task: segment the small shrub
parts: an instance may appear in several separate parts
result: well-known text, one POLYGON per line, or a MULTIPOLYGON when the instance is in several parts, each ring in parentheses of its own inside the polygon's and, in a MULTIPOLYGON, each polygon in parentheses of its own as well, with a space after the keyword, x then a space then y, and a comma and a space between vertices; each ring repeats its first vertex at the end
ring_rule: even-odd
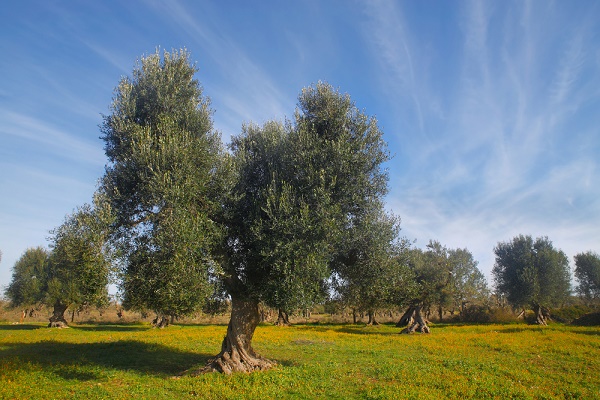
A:
POLYGON ((583 326, 600 326, 600 312, 596 312, 592 313, 586 314, 576 319, 571 322, 572 325, 583 326))
POLYGON ((488 323, 492 321, 492 317, 491 310, 489 307, 481 305, 472 305, 465 307, 460 316, 460 321, 464 322, 477 323, 488 323))
POLYGON ((490 308, 489 306, 481 305, 472 305, 465 308, 461 316, 461 322, 478 323, 511 323, 516 321, 517 319, 514 313, 510 309, 498 307, 499 308, 490 308))
POLYGON ((569 323, 581 317, 586 314, 590 313, 594 310, 587 306, 579 304, 552 310, 551 313, 551 318, 556 321, 564 323, 569 323))

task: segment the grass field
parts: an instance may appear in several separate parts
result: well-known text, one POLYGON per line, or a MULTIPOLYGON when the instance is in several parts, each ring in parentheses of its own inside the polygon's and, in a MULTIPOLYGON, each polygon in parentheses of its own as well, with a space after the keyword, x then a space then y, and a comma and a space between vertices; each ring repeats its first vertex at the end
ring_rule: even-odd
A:
POLYGON ((398 335, 399 329, 389 325, 370 327, 358 325, 296 325, 291 327, 259 326, 255 334, 254 347, 262 356, 279 361, 279 367, 265 372, 227 376, 212 374, 174 379, 176 375, 190 368, 203 365, 209 357, 217 353, 226 330, 225 325, 175 325, 163 330, 152 329, 146 324, 115 324, 75 325, 69 329, 46 329, 44 324, 33 323, 20 325, 0 324, 0 399, 10 399, 185 398, 225 399, 316 398, 410 398, 429 399, 454 398, 543 399, 600 398, 600 329, 557 325, 542 328, 520 324, 498 325, 433 325, 431 335, 398 335))

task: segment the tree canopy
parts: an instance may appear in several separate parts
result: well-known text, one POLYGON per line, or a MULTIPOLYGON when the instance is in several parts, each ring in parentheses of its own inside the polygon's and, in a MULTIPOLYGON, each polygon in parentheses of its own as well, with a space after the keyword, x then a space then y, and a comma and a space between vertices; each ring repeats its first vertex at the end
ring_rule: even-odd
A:
POLYGON ((375 204, 374 208, 357 219, 349 230, 351 232, 339 247, 334 260, 334 271, 333 280, 335 292, 343 304, 351 307, 355 311, 367 312, 369 317, 368 325, 377 324, 375 317, 376 311, 385 308, 402 305, 410 285, 412 274, 406 263, 400 262, 400 253, 407 251, 408 243, 398 238, 400 227, 399 219, 385 212, 379 205, 375 204))
POLYGON ((24 252, 14 265, 12 271, 12 277, 11 281, 6 289, 5 293, 12 307, 31 307, 43 302, 44 294, 43 288, 46 278, 48 252, 44 247, 28 248, 24 252))

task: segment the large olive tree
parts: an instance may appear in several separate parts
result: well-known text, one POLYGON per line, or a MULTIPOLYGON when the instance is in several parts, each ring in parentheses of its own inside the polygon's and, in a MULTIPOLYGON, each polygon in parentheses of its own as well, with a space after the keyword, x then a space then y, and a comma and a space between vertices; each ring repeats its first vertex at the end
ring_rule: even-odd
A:
POLYGON ((274 308, 291 310, 308 306, 325 295, 328 282, 334 267, 333 257, 361 215, 385 194, 387 187, 387 175, 380 165, 389 158, 377 121, 358 110, 348 95, 340 93, 328 84, 320 83, 302 90, 293 123, 283 124, 271 122, 261 127, 249 125, 232 142, 236 181, 225 208, 227 225, 226 258, 223 267, 226 286, 232 298, 232 314, 221 352, 205 370, 215 370, 227 373, 267 368, 273 363, 255 354, 251 345, 253 334, 259 322, 258 306, 261 301, 274 308))
POLYGON ((194 75, 197 70, 190 62, 188 52, 181 50, 161 55, 157 52, 142 58, 134 68, 132 76, 123 78, 116 90, 110 115, 104 117, 102 129, 108 163, 103 180, 103 188, 116 215, 112 238, 121 259, 122 287, 125 308, 156 311, 158 326, 168 325, 169 317, 189 314, 201 308, 206 298, 212 293, 211 278, 218 276, 220 268, 216 249, 223 238, 223 225, 217 221, 222 203, 220 199, 224 192, 226 162, 219 134, 213 130, 209 102, 194 75))

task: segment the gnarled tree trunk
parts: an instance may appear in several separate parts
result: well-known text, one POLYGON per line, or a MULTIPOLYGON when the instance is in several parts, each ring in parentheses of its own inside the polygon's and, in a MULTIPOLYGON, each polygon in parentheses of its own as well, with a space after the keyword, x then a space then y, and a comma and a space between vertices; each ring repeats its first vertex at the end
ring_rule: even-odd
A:
POLYGON ((231 318, 228 326, 227 333, 223 341, 221 351, 214 359, 210 360, 208 365, 197 373, 214 372, 220 372, 226 374, 230 374, 234 372, 249 372, 269 369, 277 363, 258 356, 254 351, 251 344, 254 332, 260 321, 260 316, 258 308, 258 302, 253 300, 241 299, 232 297, 232 305, 231 318))
POLYGON ((549 309, 543 306, 538 304, 534 304, 534 310, 536 317, 536 322, 537 324, 546 326, 547 325, 547 321, 550 317, 550 313, 549 309))
POLYGON ((430 329, 427 325, 427 321, 423 317, 421 313, 421 304, 416 306, 411 306, 403 315, 399 321, 396 326, 401 327, 406 326, 400 333, 413 333, 416 331, 423 333, 430 333, 430 329))
POLYGON ((50 321, 48 325, 49 328, 53 327, 58 328, 65 328, 69 326, 64 316, 68 306, 60 302, 54 303, 53 313, 49 320, 50 321))
POLYGON ((373 310, 369 310, 368 313, 368 319, 367 326, 375 326, 379 325, 375 318, 375 313, 373 310))
POLYGON ((278 311, 278 318, 275 324, 275 325, 280 326, 287 326, 291 325, 289 321, 289 317, 287 313, 284 310, 280 309, 278 311))
POLYGON ((165 315, 159 314, 158 313, 156 317, 152 322, 152 326, 156 328, 161 328, 161 329, 169 326, 169 317, 165 315))

